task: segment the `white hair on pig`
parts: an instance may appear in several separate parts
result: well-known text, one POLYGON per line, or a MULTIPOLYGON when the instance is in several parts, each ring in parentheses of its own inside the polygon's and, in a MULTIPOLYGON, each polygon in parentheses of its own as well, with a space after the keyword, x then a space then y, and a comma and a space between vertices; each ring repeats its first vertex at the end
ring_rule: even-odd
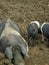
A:
POLYGON ((40 25, 38 21, 33 21, 29 24, 34 23, 36 23, 38 26, 39 29, 40 25))

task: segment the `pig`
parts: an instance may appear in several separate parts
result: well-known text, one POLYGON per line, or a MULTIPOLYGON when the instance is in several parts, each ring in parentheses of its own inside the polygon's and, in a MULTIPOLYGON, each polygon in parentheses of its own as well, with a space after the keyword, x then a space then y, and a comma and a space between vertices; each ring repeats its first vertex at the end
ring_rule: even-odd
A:
POLYGON ((14 65, 25 65, 25 63, 24 59, 28 57, 28 45, 25 39, 21 36, 19 28, 14 22, 9 19, 6 19, 8 20, 4 20, 6 21, 2 23, 5 23, 4 26, 2 24, 2 32, 0 36, 0 43, 3 50, 3 51, 8 59, 12 62, 12 60, 14 61, 14 65), (18 52, 18 53, 17 54, 17 52, 18 52), (18 56, 17 57, 17 55, 18 55, 18 56), (13 59, 14 59, 15 60, 13 60, 13 59), (17 63, 17 61, 18 61, 18 62, 17 63), (21 61, 21 62, 20 63, 20 61, 21 61))
POLYGON ((38 35, 38 34, 40 27, 40 23, 37 21, 31 21, 33 22, 29 23, 27 30, 28 36, 28 45, 31 45, 29 43, 31 42, 29 41, 31 37, 32 39, 32 44, 34 47, 34 42, 35 42, 38 35))
POLYGON ((43 24, 42 22, 41 28, 42 38, 42 42, 44 42, 44 38, 45 39, 49 40, 49 22, 44 22, 43 24))

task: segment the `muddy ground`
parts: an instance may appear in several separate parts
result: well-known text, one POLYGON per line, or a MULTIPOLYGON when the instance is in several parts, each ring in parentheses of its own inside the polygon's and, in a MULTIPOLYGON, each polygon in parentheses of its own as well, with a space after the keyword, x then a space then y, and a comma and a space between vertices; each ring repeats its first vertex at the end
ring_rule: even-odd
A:
MULTIPOLYGON (((27 27, 30 21, 31 22, 33 20, 37 20, 41 23, 40 24, 45 21, 49 21, 49 0, 0 0, 0 20, 5 20, 3 19, 9 18, 14 21, 17 22, 17 23, 19 26, 21 30, 22 35, 26 40, 28 43, 27 38, 27 27)), ((39 35, 39 37, 37 39, 36 45, 33 47, 30 46, 29 49, 29 57, 27 61, 26 60, 26 65, 49 65, 49 49, 47 46, 46 48, 47 41, 44 42, 46 43, 42 43, 41 40, 41 35, 39 35)), ((0 65, 12 65, 12 63, 10 63, 10 61, 6 58, 5 57, 5 56, 2 51, 0 47, 0 65)))

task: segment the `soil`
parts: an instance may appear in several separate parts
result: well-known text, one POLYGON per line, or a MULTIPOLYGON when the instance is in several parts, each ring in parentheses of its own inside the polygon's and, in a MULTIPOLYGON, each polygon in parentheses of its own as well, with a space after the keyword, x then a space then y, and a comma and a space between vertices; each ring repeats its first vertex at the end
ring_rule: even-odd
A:
MULTIPOLYGON (((0 0, 0 23, 2 19, 3 20, 4 20, 8 18, 9 18, 17 23, 19 26, 20 27, 22 36, 24 37, 27 42, 28 42, 27 37, 27 27, 29 23, 33 20, 38 20, 40 23, 41 25, 41 23, 49 21, 49 0, 0 0)), ((26 60, 26 65, 49 65, 49 48, 46 46, 47 42, 46 40, 43 44, 41 40, 41 35, 39 35, 38 39, 37 37, 37 42, 36 42, 34 47, 30 46, 29 47, 29 57, 27 61, 26 60)), ((2 51, 0 47, 0 65, 14 65, 11 63, 10 62, 7 58, 6 59, 4 53, 2 51)))

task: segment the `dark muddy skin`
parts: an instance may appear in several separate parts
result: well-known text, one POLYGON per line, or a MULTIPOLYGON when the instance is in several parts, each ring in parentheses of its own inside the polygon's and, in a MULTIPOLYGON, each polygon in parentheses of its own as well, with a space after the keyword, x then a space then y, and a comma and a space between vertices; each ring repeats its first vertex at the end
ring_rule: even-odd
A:
POLYGON ((41 29, 42 29, 41 32, 42 33, 42 41, 44 43, 45 40, 47 40, 48 41, 47 46, 49 47, 49 22, 45 22, 41 25, 41 29), (44 25, 43 24, 44 24, 44 25), (43 25, 43 26, 42 25, 43 25))
POLYGON ((37 24, 35 23, 33 23, 29 25, 27 30, 28 32, 28 44, 31 42, 29 41, 31 37, 33 47, 34 45, 34 44, 38 35, 38 29, 39 31, 37 24))
POLYGON ((49 38, 49 24, 45 24, 42 29, 44 37, 45 36, 48 40, 49 38))

